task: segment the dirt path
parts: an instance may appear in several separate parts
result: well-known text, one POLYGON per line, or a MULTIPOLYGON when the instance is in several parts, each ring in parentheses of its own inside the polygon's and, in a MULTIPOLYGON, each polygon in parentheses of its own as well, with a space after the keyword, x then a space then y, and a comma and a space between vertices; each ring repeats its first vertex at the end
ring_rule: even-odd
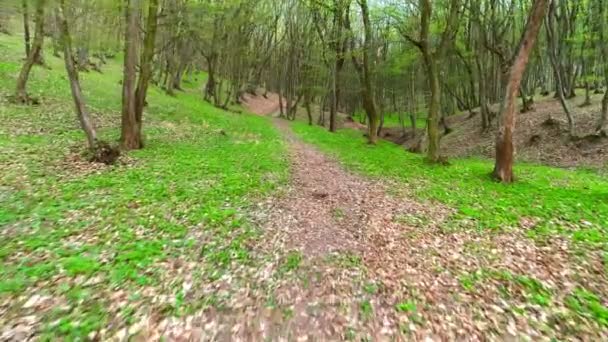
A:
POLYGON ((519 277, 523 275, 542 281, 555 300, 563 300, 565 295, 579 284, 600 284, 599 294, 606 283, 601 263, 578 261, 575 267, 567 240, 556 238, 540 248, 518 231, 501 234, 455 229, 451 210, 435 203, 419 203, 391 190, 400 188, 349 173, 334 161, 294 136, 286 121, 276 119, 275 123, 287 140, 291 162, 292 180, 281 196, 260 204, 256 211, 256 219, 264 229, 263 236, 254 249, 259 256, 249 269, 227 275, 208 290, 228 298, 221 308, 209 309, 183 319, 164 321, 147 335, 147 340, 164 336, 170 339, 251 341, 266 340, 318 341, 333 340, 516 340, 551 336, 564 337, 574 333, 577 337, 598 338, 597 330, 588 326, 589 322, 564 319, 562 308, 545 307, 542 303, 530 304, 530 297, 546 293, 519 277))
POLYGON ((243 105, 252 113, 265 116, 268 115, 273 115, 279 112, 280 106, 279 95, 275 93, 267 93, 266 96, 258 95, 254 95, 247 93, 243 95, 243 105))

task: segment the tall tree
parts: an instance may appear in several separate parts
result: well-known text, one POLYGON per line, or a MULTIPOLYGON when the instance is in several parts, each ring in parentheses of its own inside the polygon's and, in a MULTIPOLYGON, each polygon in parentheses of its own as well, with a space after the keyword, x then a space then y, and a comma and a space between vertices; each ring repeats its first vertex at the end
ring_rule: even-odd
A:
MULTIPOLYGON (((597 12, 599 17, 598 24, 599 43, 602 57, 606 58, 608 55, 608 40, 606 37, 606 9, 604 0, 596 0, 597 12)), ((598 135, 608 136, 608 88, 606 88, 604 94, 602 101, 601 116, 597 126, 597 131, 598 135)), ((603 77, 606 84, 608 87, 608 61, 604 60, 602 64, 603 77)))
POLYGON ((352 55, 353 63, 359 74, 361 85, 362 104, 368 119, 368 142, 371 144, 376 144, 378 135, 378 121, 379 121, 373 83, 374 81, 374 64, 371 60, 372 48, 372 30, 368 5, 366 0, 357 0, 361 10, 364 29, 364 41, 362 51, 363 59, 362 63, 358 61, 353 50, 352 55))
POLYGON ((441 116, 440 112, 441 108, 440 65, 452 45, 458 31, 458 22, 460 11, 460 0, 450 0, 449 5, 448 14, 445 27, 441 35, 438 46, 434 47, 433 38, 431 35, 431 24, 433 13, 433 0, 419 0, 420 18, 420 22, 419 39, 414 38, 402 29, 401 32, 404 37, 419 49, 422 55, 430 91, 430 96, 428 104, 427 131, 428 140, 427 161, 435 163, 440 161, 440 140, 439 121, 441 116))
POLYGON ((31 38, 29 21, 29 11, 28 0, 22 0, 22 14, 23 18, 24 38, 24 42, 25 54, 26 58, 30 55, 31 45, 31 41, 30 43, 31 38))
POLYGON ((501 105, 500 116, 500 126, 496 141, 496 158, 493 176, 500 181, 507 183, 513 182, 514 178, 513 171, 514 153, 513 136, 515 128, 516 110, 516 104, 517 96, 530 54, 535 45, 540 28, 542 24, 549 0, 534 0, 522 38, 520 42, 518 52, 510 69, 510 73, 505 96, 501 105))
POLYGON ((65 0, 59 0, 59 5, 56 9, 55 13, 60 33, 60 42, 63 47, 63 52, 65 65, 76 110, 77 116, 82 128, 86 135, 89 149, 95 149, 97 144, 97 136, 96 131, 86 107, 79 80, 78 72, 74 62, 74 57, 72 53, 72 39, 70 34, 68 22, 65 15, 66 9, 66 5, 65 0))
POLYGON ((46 0, 37 0, 36 3, 35 26, 35 34, 33 44, 28 54, 20 72, 17 82, 15 94, 15 102, 25 104, 30 103, 30 99, 26 91, 27 84, 32 67, 40 57, 44 40, 44 28, 45 8, 46 0))
POLYGON ((574 122, 571 110, 566 100, 566 95, 565 93, 566 89, 572 89, 570 92, 573 94, 573 88, 567 88, 565 82, 565 76, 563 72, 563 68, 561 66, 558 54, 558 44, 559 44, 555 29, 555 21, 557 17, 556 10, 556 4, 554 0, 551 0, 549 6, 549 10, 545 20, 545 24, 547 35, 548 49, 549 57, 554 73, 556 80, 556 94, 566 115, 568 123, 568 130, 571 137, 574 133, 574 122))
POLYGON ((136 112, 135 101, 135 91, 137 71, 137 38, 139 34, 138 20, 139 0, 127 0, 125 6, 125 16, 126 24, 125 33, 124 58, 122 104, 121 143, 123 149, 134 149, 140 147, 141 134, 136 112))
MULTIPOLYGON (((143 148, 142 129, 142 123, 143 111, 146 104, 147 93, 152 74, 152 63, 155 51, 155 44, 158 25, 158 18, 159 0, 150 0, 148 7, 148 14, 146 22, 144 39, 140 62, 140 72, 134 96, 134 111, 127 111, 130 117, 123 119, 121 142, 122 147, 127 150, 143 148)), ((132 70, 125 68, 125 77, 133 77, 132 70)), ((130 38, 124 43, 127 45, 134 43, 130 38)), ((133 47, 126 46, 124 51, 132 51, 133 47)), ((123 108, 129 108, 130 104, 123 104, 123 108)), ((128 5, 128 8, 135 9, 134 7, 128 5)), ((131 16, 125 16, 130 20, 131 16)))

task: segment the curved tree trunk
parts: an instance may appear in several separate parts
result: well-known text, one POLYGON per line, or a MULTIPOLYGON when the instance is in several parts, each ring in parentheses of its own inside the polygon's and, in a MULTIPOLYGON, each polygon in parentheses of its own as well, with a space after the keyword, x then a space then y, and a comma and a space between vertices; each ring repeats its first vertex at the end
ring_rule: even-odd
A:
POLYGON ((66 7, 65 0, 60 0, 60 4, 56 11, 56 16, 60 32, 61 42, 63 46, 64 60, 67 73, 70 84, 72 95, 75 105, 77 116, 82 128, 86 135, 88 143, 88 147, 92 150, 96 148, 97 142, 96 132, 86 107, 79 81, 78 72, 74 63, 74 59, 72 53, 72 43, 67 20, 66 21, 65 15, 66 7))
POLYGON ((39 58, 42 49, 44 38, 44 9, 46 2, 45 0, 37 0, 36 5, 36 21, 34 41, 20 72, 17 82, 15 94, 15 102, 24 104, 29 102, 29 100, 26 89, 27 84, 31 70, 33 66, 39 58))
POLYGON ((517 54, 510 69, 510 74, 505 96, 501 105, 500 116, 500 125, 496 143, 496 160, 493 175, 498 181, 509 183, 514 181, 513 168, 514 154, 513 137, 515 125, 517 95, 525 69, 529 59, 529 56, 534 46, 546 11, 547 5, 549 0, 535 0, 531 9, 524 33, 519 45, 519 49, 517 54))

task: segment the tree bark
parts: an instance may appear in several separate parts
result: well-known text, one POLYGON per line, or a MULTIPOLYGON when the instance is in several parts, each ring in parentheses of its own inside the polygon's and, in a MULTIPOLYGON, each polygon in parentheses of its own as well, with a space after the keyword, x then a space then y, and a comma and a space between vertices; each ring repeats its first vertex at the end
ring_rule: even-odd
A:
POLYGON ((22 0, 22 13, 23 17, 24 37, 24 41, 25 55, 27 59, 30 54, 31 47, 30 42, 30 34, 29 17, 28 0, 22 0))
POLYGON ((125 8, 125 14, 126 26, 125 35, 124 58, 122 101, 121 138, 121 147, 126 150, 136 149, 140 147, 141 143, 140 131, 139 124, 137 120, 135 100, 135 90, 137 74, 137 53, 138 21, 139 0, 127 0, 125 8))
MULTIPOLYGON (((598 11, 599 17, 598 24, 599 38, 599 42, 602 54, 604 57, 608 56, 608 41, 606 41, 605 32, 605 22, 606 18, 605 16, 606 10, 604 6, 604 0, 598 0, 598 4, 599 8, 598 11)), ((608 136, 608 87, 604 90, 604 95, 602 101, 601 116, 596 129, 598 135, 608 136)), ((604 62, 603 65, 603 74, 606 85, 608 86, 608 63, 604 62)))
MULTIPOLYGON (((146 98, 150 80, 152 76, 152 61, 154 56, 156 35, 158 24, 158 8, 159 0, 150 0, 149 3, 145 34, 140 62, 140 73, 135 91, 135 117, 130 119, 135 121, 136 125, 123 128, 124 130, 128 130, 129 144, 123 143, 123 148, 128 149, 139 149, 143 148, 142 130, 142 125, 143 111, 146 104, 146 98)), ((125 138, 124 142, 128 141, 125 138)))
POLYGON ((556 94, 565 113, 567 118, 570 137, 574 134, 574 122, 572 114, 566 99, 564 79, 564 75, 560 67, 560 63, 557 54, 557 44, 556 35, 554 27, 555 9, 555 2, 551 0, 549 7, 549 12, 545 23, 547 34, 547 38, 549 45, 549 55, 556 79, 556 88, 557 92, 556 94))
POLYGON ((531 9, 522 39, 520 42, 518 52, 510 69, 510 74, 505 96, 501 105, 500 116, 500 126, 496 142, 496 158, 493 176, 498 180, 502 182, 509 183, 514 181, 513 168, 514 154, 513 137, 515 125, 516 113, 516 103, 518 90, 531 52, 534 46, 547 8, 548 0, 535 0, 531 9))
POLYGON ((17 82, 15 94, 15 102, 24 104, 29 103, 29 98, 27 94, 26 88, 30 73, 33 66, 39 58, 42 49, 44 38, 44 9, 46 2, 45 0, 37 0, 36 5, 36 20, 34 41, 20 72, 17 82))
POLYGON ((65 65, 69 80, 73 99, 75 104, 76 112, 77 116, 82 128, 85 133, 87 138, 88 146, 91 150, 95 149, 97 144, 97 138, 95 129, 86 107, 79 81, 78 72, 74 63, 72 52, 72 44, 68 23, 65 16, 66 8, 65 0, 60 0, 59 6, 56 11, 56 17, 60 30, 61 40, 63 47, 64 59, 65 65))
MULTIPOLYGON (((367 0, 358 0, 362 12, 362 16, 365 34, 363 46, 363 59, 362 63, 358 63, 356 56, 352 54, 353 63, 359 74, 361 85, 362 104, 368 120, 368 143, 373 145, 377 143, 379 127, 378 128, 379 121, 373 85, 374 74, 373 63, 371 60, 371 49, 372 31, 367 0)), ((347 21, 347 26, 351 26, 347 21)))

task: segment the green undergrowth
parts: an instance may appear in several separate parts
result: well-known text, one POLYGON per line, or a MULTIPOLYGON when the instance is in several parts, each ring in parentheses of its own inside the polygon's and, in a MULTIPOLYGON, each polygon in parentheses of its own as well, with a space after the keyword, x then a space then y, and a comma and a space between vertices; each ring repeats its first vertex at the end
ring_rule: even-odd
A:
MULTIPOLYGON (((39 106, 19 106, 8 103, 21 63, 21 43, 17 36, 0 35, 0 201, 0 299, 12 298, 8 313, 23 316, 29 313, 41 316, 41 331, 50 339, 60 336, 78 340, 116 320, 121 324, 130 322, 124 316, 133 316, 133 310, 119 314, 111 311, 111 294, 125 290, 134 308, 151 299, 142 294, 141 289, 153 287, 157 293, 174 297, 167 308, 160 308, 162 313, 177 314, 188 312, 188 307, 199 307, 213 299, 185 300, 179 276, 169 277, 170 270, 158 265, 174 260, 195 261, 199 264, 193 277, 196 284, 217 279, 231 266, 248 264, 251 260, 250 242, 259 235, 247 218, 247 207, 258 198, 269 194, 286 180, 287 164, 281 137, 269 120, 256 116, 234 114, 217 109, 201 100, 201 75, 185 80, 186 92, 178 92, 176 97, 168 96, 152 85, 144 118, 145 148, 128 154, 120 164, 111 167, 97 166, 77 160, 86 142, 76 120, 62 61, 48 54, 46 58, 48 68, 34 67, 28 88, 30 93, 41 101, 39 106), (21 307, 34 294, 55 298, 60 301, 53 310, 40 312, 21 307), (167 277, 176 284, 166 285, 167 277)), ((81 73, 82 85, 89 109, 103 139, 116 143, 119 134, 121 90, 121 64, 117 57, 102 67, 102 72, 81 73)))
POLYGON ((422 156, 406 152, 399 146, 383 141, 376 146, 367 145, 359 132, 351 130, 342 130, 335 134, 330 134, 319 128, 296 123, 292 127, 298 135, 308 142, 335 156, 347 166, 365 174, 380 178, 387 178, 399 181, 419 199, 438 201, 458 210, 447 225, 446 229, 468 228, 487 229, 504 229, 518 226, 523 218, 536 223, 527 233, 536 238, 548 238, 556 233, 566 235, 588 247, 606 248, 608 240, 608 181, 593 171, 587 170, 572 171, 542 166, 518 163, 514 169, 518 181, 510 185, 500 184, 489 178, 493 166, 491 161, 478 159, 452 159, 449 166, 438 166, 425 163, 422 156))

